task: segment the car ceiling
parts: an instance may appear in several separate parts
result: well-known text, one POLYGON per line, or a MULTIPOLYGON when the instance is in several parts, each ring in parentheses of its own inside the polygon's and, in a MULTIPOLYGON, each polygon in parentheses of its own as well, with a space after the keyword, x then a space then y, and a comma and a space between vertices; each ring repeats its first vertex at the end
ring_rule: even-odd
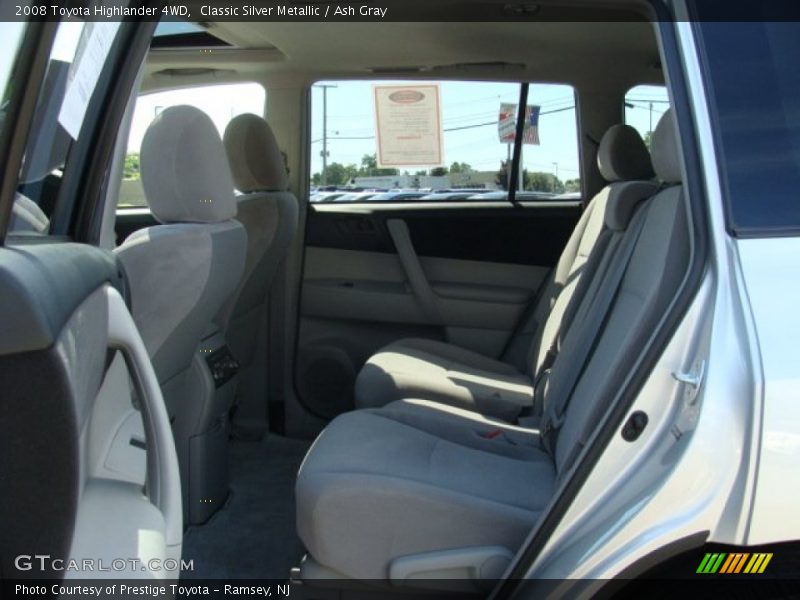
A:
MULTIPOLYGON (((449 15, 467 14, 463 10, 470 7, 472 19, 483 14, 510 17, 497 11, 509 3, 458 1, 421 4, 417 14, 428 17, 429 22, 287 22, 281 21, 213 22, 201 23, 211 34, 232 46, 212 49, 152 49, 146 66, 144 89, 173 87, 201 80, 235 81, 249 79, 264 81, 275 79, 303 84, 322 79, 375 78, 526 80, 568 83, 581 88, 602 77, 604 86, 613 78, 621 83, 663 83, 653 27, 631 5, 583 4, 536 5, 536 14, 515 20, 488 22, 456 22, 434 21, 449 15), (448 12, 440 12, 445 5, 457 6, 448 12), (575 20, 594 16, 593 22, 575 20)), ((419 3, 407 2, 406 9, 419 3)))

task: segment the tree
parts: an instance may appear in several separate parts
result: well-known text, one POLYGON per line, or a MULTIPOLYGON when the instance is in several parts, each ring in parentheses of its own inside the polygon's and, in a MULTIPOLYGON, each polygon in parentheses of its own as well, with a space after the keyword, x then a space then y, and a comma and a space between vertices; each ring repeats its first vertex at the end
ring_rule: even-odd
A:
POLYGON ((461 163, 457 162, 453 162, 449 169, 450 173, 455 173, 453 174, 462 173, 469 173, 473 171, 472 166, 464 162, 461 163))
POLYGON ((333 162, 328 164, 325 173, 325 183, 332 185, 337 185, 344 184, 346 180, 345 168, 341 163, 333 162))
POLYGON ((504 190, 508 190, 509 161, 502 159, 500 168, 495 175, 495 182, 500 188, 504 190))
POLYGON ((353 179, 359 174, 359 168, 354 164, 349 164, 344 167, 345 179, 345 183, 349 183, 353 179))
POLYGON ((394 168, 377 168, 377 159, 376 154, 365 154, 361 160, 361 166, 357 172, 357 176, 395 176, 399 175, 399 170, 394 168))
MULTIPOLYGON (((506 160, 502 160, 500 169, 495 173, 495 182, 502 190, 508 190, 508 183, 509 165, 510 161, 506 160)), ((523 169, 522 177, 523 181, 523 185, 522 190, 531 189, 531 179, 530 175, 526 169, 523 169)))
POLYGON ((571 179, 564 182, 564 192, 581 192, 581 182, 579 178, 575 179, 571 179))
POLYGON ((140 158, 138 153, 128 153, 125 157, 123 167, 123 180, 140 180, 140 158))
POLYGON ((446 176, 448 174, 448 170, 447 167, 435 167, 430 170, 430 175, 436 177, 446 176))
POLYGON ((646 132, 643 138, 645 144, 648 150, 652 149, 651 148, 652 137, 653 133, 652 131, 647 131, 649 132, 646 132))
POLYGON ((527 185, 525 189, 530 189, 534 191, 555 192, 562 192, 564 187, 562 182, 555 177, 552 173, 544 172, 534 172, 530 174, 529 187, 527 185))

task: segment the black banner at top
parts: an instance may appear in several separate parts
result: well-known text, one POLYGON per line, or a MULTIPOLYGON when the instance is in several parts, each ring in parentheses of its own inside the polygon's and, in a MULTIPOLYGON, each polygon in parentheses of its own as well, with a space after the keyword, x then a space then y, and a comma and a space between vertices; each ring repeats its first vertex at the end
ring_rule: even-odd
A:
MULTIPOLYGON (((647 20, 647 3, 643 3, 641 11, 632 10, 630 4, 615 7, 613 2, 580 2, 546 0, 535 2, 520 0, 206 0, 37 0, 1 0, 0 5, 0 21, 59 20, 74 18, 86 21, 167 20, 194 22, 237 21, 334 22, 491 22, 514 21, 575 22, 619 22, 647 20)), ((688 20, 718 21, 800 21, 800 1, 790 0, 688 0, 689 11, 688 20)), ((675 18, 668 3, 663 0, 649 0, 659 20, 671 20, 675 18)))

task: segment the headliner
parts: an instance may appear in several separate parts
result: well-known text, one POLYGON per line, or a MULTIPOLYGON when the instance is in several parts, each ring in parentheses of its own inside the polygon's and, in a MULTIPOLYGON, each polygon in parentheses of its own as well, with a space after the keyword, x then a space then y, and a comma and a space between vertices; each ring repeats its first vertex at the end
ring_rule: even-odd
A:
MULTIPOLYGON (((547 18, 597 16, 586 12, 586 4, 565 12, 566 3, 560 2, 558 12, 548 13, 542 8, 536 21, 472 22, 220 22, 205 23, 209 33, 231 44, 232 48, 217 48, 204 52, 197 49, 161 49, 150 51, 146 73, 145 88, 171 87, 195 83, 198 79, 225 81, 249 79, 266 80, 277 78, 306 83, 321 79, 375 78, 527 80, 565 83, 582 87, 601 77, 607 86, 611 78, 621 83, 663 83, 653 27, 636 12, 606 12, 605 17, 615 21, 552 21, 547 18), (175 71, 154 75, 157 71, 194 68, 215 69, 216 73, 185 75, 175 71)), ((485 1, 461 0, 460 5, 487 6, 485 1)), ((428 2, 427 6, 444 4, 428 2)))

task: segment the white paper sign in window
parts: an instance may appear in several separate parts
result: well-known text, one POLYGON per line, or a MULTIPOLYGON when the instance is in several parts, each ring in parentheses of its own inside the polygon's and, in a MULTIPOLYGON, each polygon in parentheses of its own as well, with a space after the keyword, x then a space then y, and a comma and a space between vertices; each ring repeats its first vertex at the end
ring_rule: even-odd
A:
POLYGON ((380 167, 438 166, 443 164, 440 86, 435 84, 395 85, 373 85, 377 144, 377 162, 380 167))
POLYGON ((86 24, 81 33, 74 60, 69 70, 66 93, 59 115, 58 120, 73 139, 77 139, 91 98, 119 26, 121 22, 91 22, 86 24))

